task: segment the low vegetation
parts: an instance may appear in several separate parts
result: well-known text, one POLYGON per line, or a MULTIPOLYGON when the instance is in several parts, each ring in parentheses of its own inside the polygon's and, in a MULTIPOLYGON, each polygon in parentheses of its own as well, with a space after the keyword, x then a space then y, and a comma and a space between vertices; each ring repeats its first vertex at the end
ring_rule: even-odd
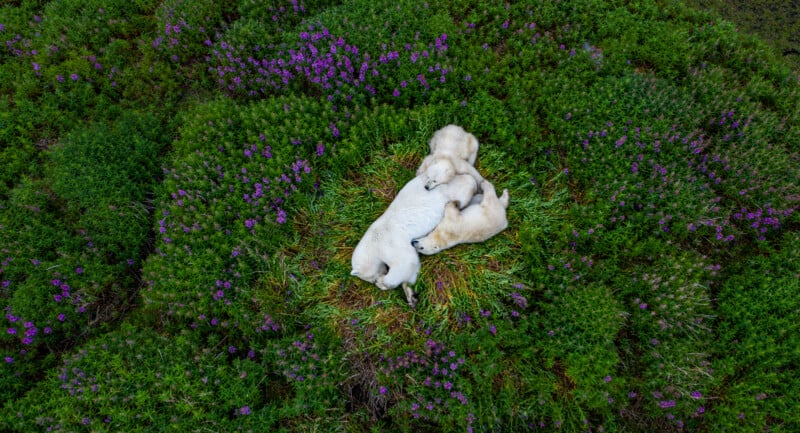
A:
POLYGON ((800 324, 800 183, 800 81, 772 48, 713 14, 658 0, 529 2, 451 1, 441 5, 410 0, 343 1, 21 0, 0 6, 0 250, 0 430, 16 432, 311 431, 658 431, 792 432, 800 430, 800 324), (501 190, 510 190, 509 229, 481 244, 465 244, 422 259, 417 309, 409 309, 400 289, 384 292, 350 275, 350 254, 363 233, 416 171, 434 131, 451 122, 461 125, 481 141, 476 167, 501 190))

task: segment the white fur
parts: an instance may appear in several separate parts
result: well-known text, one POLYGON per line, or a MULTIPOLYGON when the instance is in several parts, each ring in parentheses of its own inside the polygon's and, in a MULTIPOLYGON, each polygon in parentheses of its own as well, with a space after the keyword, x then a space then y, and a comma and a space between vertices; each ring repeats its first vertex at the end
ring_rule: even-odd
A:
POLYGON ((497 197, 494 186, 489 182, 484 180, 481 185, 483 192, 482 196, 476 195, 467 207, 461 211, 451 203, 446 206, 443 219, 432 232, 419 239, 412 241, 412 244, 419 253, 430 255, 462 243, 468 243, 483 242, 505 229, 509 225, 505 214, 509 203, 508 191, 504 190, 501 197, 497 197))
POLYGON ((457 174, 467 174, 471 176, 479 183, 484 179, 474 167, 479 145, 477 138, 472 134, 465 131, 462 127, 455 125, 447 125, 434 133, 429 143, 430 153, 422 162, 417 171, 417 176, 424 176, 426 189, 431 189, 448 182, 457 174))
POLYGON ((460 206, 466 206, 477 189, 476 181, 470 176, 457 175, 448 183, 432 190, 426 190, 422 177, 418 176, 407 183, 399 192, 385 212, 370 226, 353 251, 351 274, 376 285, 384 291, 402 285, 409 305, 415 306, 416 300, 410 286, 415 283, 420 267, 419 257, 411 242, 415 238, 422 236, 434 229, 444 215, 445 204, 455 202, 460 206))

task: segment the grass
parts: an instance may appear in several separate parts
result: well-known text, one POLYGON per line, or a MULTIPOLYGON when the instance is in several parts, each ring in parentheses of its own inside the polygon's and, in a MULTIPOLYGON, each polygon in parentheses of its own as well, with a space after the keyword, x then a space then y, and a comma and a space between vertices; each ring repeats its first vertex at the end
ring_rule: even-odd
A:
POLYGON ((626 3, 591 0, 518 4, 463 0, 435 6, 421 2, 210 1, 56 2, 17 1, 0 7, 0 164, 0 323, 0 431, 581 431, 793 431, 800 430, 797 335, 798 217, 799 77, 778 51, 714 14, 654 0, 626 3), (481 141, 476 167, 501 190, 510 190, 509 228, 489 240, 421 257, 417 309, 409 309, 400 290, 384 291, 349 275, 352 250, 363 234, 417 170, 434 131, 449 123, 460 124, 481 141))

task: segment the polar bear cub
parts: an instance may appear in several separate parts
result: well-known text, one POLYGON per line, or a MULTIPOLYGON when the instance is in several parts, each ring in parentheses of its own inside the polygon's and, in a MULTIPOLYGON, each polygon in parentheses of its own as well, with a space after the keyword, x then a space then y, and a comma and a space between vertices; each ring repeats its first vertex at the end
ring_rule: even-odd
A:
POLYGON ((353 251, 351 274, 376 285, 382 290, 390 290, 402 284, 409 305, 414 307, 417 303, 410 285, 415 284, 420 268, 419 256, 410 241, 432 231, 443 218, 445 205, 453 201, 456 208, 466 206, 477 189, 477 183, 471 176, 457 175, 447 183, 432 190, 426 190, 422 177, 418 176, 409 181, 399 192, 385 212, 371 224, 353 251))
POLYGON ((484 194, 474 196, 469 206, 462 210, 450 204, 446 206, 443 219, 432 232, 421 238, 412 241, 412 245, 419 253, 430 255, 462 243, 469 243, 482 242, 504 230, 509 225, 505 214, 509 203, 508 189, 504 189, 502 195, 498 198, 494 187, 489 181, 485 180, 480 184, 484 194))
POLYGON ((474 167, 479 145, 477 138, 472 134, 465 131, 462 127, 455 125, 447 125, 434 133, 429 143, 430 153, 422 162, 417 171, 417 176, 423 176, 426 189, 431 189, 448 182, 457 174, 466 174, 470 175, 479 183, 484 179, 474 167))

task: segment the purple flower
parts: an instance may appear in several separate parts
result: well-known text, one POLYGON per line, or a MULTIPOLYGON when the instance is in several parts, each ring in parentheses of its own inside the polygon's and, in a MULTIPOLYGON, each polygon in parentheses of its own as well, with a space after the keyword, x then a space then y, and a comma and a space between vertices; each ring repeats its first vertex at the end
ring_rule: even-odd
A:
POLYGON ((242 415, 247 415, 251 414, 251 412, 249 406, 242 406, 244 407, 240 408, 239 413, 242 415))
POLYGON ((612 377, 609 375, 607 375, 604 379, 606 383, 607 383, 612 381, 612 377))
POLYGON ((701 399, 702 397, 702 393, 698 391, 694 391, 691 393, 691 397, 694 399, 701 399))
POLYGON ((379 390, 380 395, 386 395, 387 392, 387 388, 385 386, 381 386, 380 385, 379 390))
POLYGON ((14 359, 12 357, 8 356, 5 357, 5 362, 8 363, 13 363, 14 361, 14 359))
POLYGON ((512 291, 511 296, 514 302, 519 308, 524 309, 527 307, 527 299, 523 296, 517 292, 513 292, 512 291))
POLYGON ((70 75, 70 77, 73 81, 77 81, 79 78, 78 74, 73 73, 73 74, 70 75))

